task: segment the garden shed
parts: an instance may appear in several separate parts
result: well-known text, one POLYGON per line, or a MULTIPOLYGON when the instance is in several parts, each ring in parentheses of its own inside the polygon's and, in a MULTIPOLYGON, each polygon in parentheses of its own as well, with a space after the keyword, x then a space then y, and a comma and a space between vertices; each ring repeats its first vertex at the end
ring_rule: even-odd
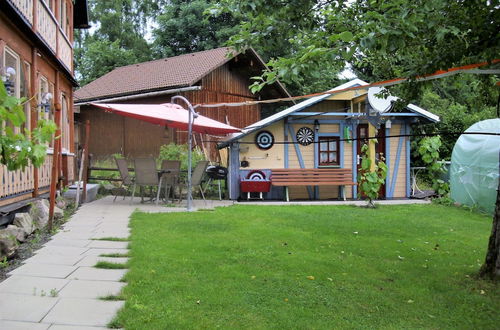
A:
MULTIPOLYGON (((392 96, 379 102, 390 106, 374 114, 375 107, 380 107, 372 98, 369 102, 367 83, 358 78, 331 89, 332 93, 313 97, 247 127, 240 133, 219 144, 219 148, 229 148, 229 187, 231 200, 241 198, 240 182, 254 178, 258 180, 272 180, 273 170, 284 169, 323 169, 332 168, 347 169, 352 181, 356 183, 361 147, 369 136, 377 136, 375 147, 375 159, 384 157, 388 167, 387 178, 380 192, 381 198, 409 198, 411 193, 410 174, 410 142, 411 126, 439 122, 439 117, 413 104, 406 105, 402 111, 395 111, 392 102, 398 98, 392 96)), ((325 199, 338 198, 340 193, 338 186, 289 186, 290 199, 325 199)), ((273 185, 271 181, 271 190, 261 197, 268 199, 281 199, 285 196, 283 187, 273 185)), ((343 192, 347 198, 357 198, 357 185, 346 185, 343 192)))

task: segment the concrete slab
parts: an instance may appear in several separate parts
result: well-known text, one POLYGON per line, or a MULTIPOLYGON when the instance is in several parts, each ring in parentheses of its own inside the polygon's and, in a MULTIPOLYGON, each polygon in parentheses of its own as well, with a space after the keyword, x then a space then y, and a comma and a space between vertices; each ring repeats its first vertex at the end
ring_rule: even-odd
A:
POLYGON ((126 249, 108 249, 92 248, 94 249, 90 249, 83 254, 85 256, 99 256, 103 254, 117 253, 122 254, 128 254, 130 250, 126 249))
POLYGON ((0 292, 9 293, 24 294, 34 296, 51 296, 54 289, 57 294, 65 285, 67 285, 70 280, 64 279, 38 277, 14 275, 4 280, 0 285, 0 292))
POLYGON ((79 240, 64 238, 54 238, 43 245, 46 246, 50 246, 71 247, 84 247, 88 246, 91 242, 91 241, 87 239, 85 240, 79 240))
POLYGON ((92 267, 80 267, 68 277, 69 279, 103 281, 115 281, 117 282, 121 280, 127 271, 126 269, 100 269, 92 267))
POLYGON ((45 315, 52 309, 57 302, 59 298, 47 297, 39 297, 26 295, 5 293, 0 293, 0 320, 34 322, 40 322, 45 315))
POLYGON ((44 253, 49 253, 57 255, 62 255, 71 256, 80 255, 87 251, 88 249, 89 248, 81 247, 66 247, 62 248, 58 246, 47 246, 37 251, 34 252, 39 254, 42 250, 44 253))
POLYGON ((7 330, 45 330, 49 329, 50 324, 45 324, 29 322, 6 321, 4 321, 0 320, 0 329, 7 330))
POLYGON ((54 239, 62 239, 81 240, 87 240, 96 233, 93 231, 67 231, 65 232, 60 232, 53 236, 54 239))
POLYGON ((74 266, 60 265, 38 264, 32 263, 27 263, 8 273, 8 275, 16 275, 33 276, 55 278, 60 278, 64 279, 78 268, 74 266))
POLYGON ((127 249, 129 242, 123 241, 118 241, 98 240, 93 240, 89 242, 88 247, 91 248, 95 248, 114 249, 127 249))
POLYGON ((123 307, 124 302, 118 301, 104 301, 92 299, 61 298, 43 320, 44 323, 53 323, 63 325, 96 326, 105 326, 112 320, 119 309, 123 307))
POLYGON ((51 330, 90 330, 109 329, 106 327, 95 327, 79 326, 75 326, 57 325, 53 325, 48 329, 51 330))
POLYGON ((23 261, 23 263, 28 264, 26 263, 42 264, 65 265, 70 266, 74 265, 78 262, 84 257, 83 255, 65 256, 55 254, 47 253, 42 251, 23 261))
POLYGON ((130 258, 119 258, 109 257, 89 256, 85 256, 83 259, 78 262, 75 266, 80 267, 84 266, 87 267, 92 267, 96 265, 99 261, 111 262, 112 263, 124 264, 128 262, 130 258))
POLYGON ((91 298, 95 299, 111 295, 119 295, 122 289, 126 284, 122 282, 101 281, 75 280, 71 280, 69 284, 64 287, 59 293, 59 296, 65 298, 91 298))

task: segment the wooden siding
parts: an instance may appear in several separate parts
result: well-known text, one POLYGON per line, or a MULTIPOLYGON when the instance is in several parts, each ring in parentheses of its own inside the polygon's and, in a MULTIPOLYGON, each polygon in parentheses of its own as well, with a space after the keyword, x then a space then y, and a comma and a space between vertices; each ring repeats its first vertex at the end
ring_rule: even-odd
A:
MULTIPOLYGON (((85 120, 90 120, 91 131, 90 142, 90 151, 96 159, 105 159, 116 153, 121 153, 130 158, 150 156, 158 157, 160 146, 172 142, 180 144, 187 144, 187 132, 183 130, 166 129, 163 127, 109 113, 91 106, 82 106, 78 119, 80 123, 80 135, 83 139, 85 120)), ((255 99, 248 90, 248 78, 237 72, 229 70, 229 62, 203 78, 201 82, 202 90, 186 92, 179 94, 185 97, 194 105, 201 103, 230 102, 241 102, 255 99)), ((260 105, 252 106, 205 108, 195 109, 201 114, 215 120, 241 128, 252 124, 260 119, 260 105)), ((211 136, 202 136, 195 134, 196 145, 201 145, 201 139, 212 161, 218 161, 218 152, 216 148, 216 142, 219 138, 211 136)), ((125 101, 120 103, 132 103, 158 104, 170 102, 171 95, 159 96, 125 101)))
MULTIPOLYGON (((240 146, 240 162, 246 159, 249 163, 249 167, 240 169, 263 169, 284 168, 285 165, 284 160, 284 144, 276 144, 270 149, 266 150, 262 150, 257 147, 255 143, 255 136, 261 131, 257 131, 241 139, 242 144, 240 146), (248 149, 248 151, 244 150, 248 149)), ((280 142, 284 141, 284 131, 283 120, 276 123, 263 129, 272 133, 276 141, 280 142)))
MULTIPOLYGON (((406 198, 406 138, 402 138, 403 143, 402 145, 397 173, 396 183, 394 189, 393 198, 406 198)), ((392 179, 395 168, 397 151, 400 140, 399 136, 398 138, 389 138, 390 142, 390 181, 392 186, 392 179)), ((393 124, 390 130, 390 135, 397 135, 401 134, 401 124, 393 124)))
MULTIPOLYGON (((72 84, 61 71, 65 70, 44 50, 37 48, 35 40, 31 40, 32 35, 22 33, 21 25, 28 21, 31 27, 38 33, 36 39, 41 38, 58 58, 62 61, 71 73, 72 61, 72 47, 70 41, 63 36, 57 22, 52 14, 48 13, 40 0, 30 1, 10 0, 11 4, 16 7, 23 16, 24 20, 16 16, 6 16, 4 12, 0 12, 0 57, 3 56, 4 45, 19 55, 22 65, 29 64, 30 70, 25 70, 26 88, 29 92, 29 97, 36 96, 32 100, 32 108, 29 121, 30 126, 36 125, 38 111, 37 107, 38 81, 42 74, 52 86, 59 87, 54 92, 53 102, 58 103, 62 92, 66 95, 69 104, 67 115, 69 122, 69 129, 70 139, 69 152, 74 152, 71 135, 73 131, 72 84), (36 16, 39 12, 41 20, 36 16), (36 31, 39 27, 40 31, 36 31)), ((0 205, 5 205, 33 197, 35 186, 38 186, 38 192, 43 193, 49 188, 51 177, 52 155, 47 155, 44 164, 36 170, 31 166, 23 171, 7 171, 4 166, 0 166, 0 205)), ((63 159, 64 176, 71 182, 74 177, 74 158, 72 154, 66 153, 63 159)), ((69 5, 72 9, 72 2, 68 1, 69 5)), ((72 39, 72 35, 67 37, 72 39)))

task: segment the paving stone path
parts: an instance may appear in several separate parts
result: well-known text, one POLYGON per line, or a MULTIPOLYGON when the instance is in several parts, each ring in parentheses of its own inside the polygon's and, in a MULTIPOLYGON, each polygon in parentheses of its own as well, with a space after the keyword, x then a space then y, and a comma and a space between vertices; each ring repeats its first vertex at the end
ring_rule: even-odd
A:
POLYGON ((77 330, 105 328, 124 304, 124 301, 105 301, 98 298, 119 294, 125 283, 120 281, 126 273, 126 269, 101 269, 93 267, 98 261, 126 263, 129 258, 116 258, 102 257, 101 254, 118 253, 128 253, 127 242, 119 241, 105 241, 96 239, 109 237, 128 238, 131 232, 128 227, 129 217, 138 204, 130 205, 124 201, 113 204, 109 197, 101 200, 82 206, 53 238, 48 242, 21 266, 9 273, 10 277, 0 284, 0 329, 24 329, 77 330))

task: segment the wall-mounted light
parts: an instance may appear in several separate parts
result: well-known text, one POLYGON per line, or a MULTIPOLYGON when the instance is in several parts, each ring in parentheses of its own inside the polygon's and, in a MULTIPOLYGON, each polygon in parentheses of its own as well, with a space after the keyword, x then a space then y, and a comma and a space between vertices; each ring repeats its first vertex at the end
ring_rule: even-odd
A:
POLYGON ((389 119, 387 119, 385 123, 385 128, 391 128, 392 124, 391 120, 389 119))
POLYGON ((41 102, 38 106, 47 113, 50 111, 51 99, 52 101, 53 96, 51 93, 47 92, 46 92, 42 94, 42 97, 41 102))
POLYGON ((14 68, 10 67, 5 67, 7 68, 1 68, 0 71, 0 75, 6 89, 8 95, 12 96, 14 95, 15 87, 16 70, 14 68))

